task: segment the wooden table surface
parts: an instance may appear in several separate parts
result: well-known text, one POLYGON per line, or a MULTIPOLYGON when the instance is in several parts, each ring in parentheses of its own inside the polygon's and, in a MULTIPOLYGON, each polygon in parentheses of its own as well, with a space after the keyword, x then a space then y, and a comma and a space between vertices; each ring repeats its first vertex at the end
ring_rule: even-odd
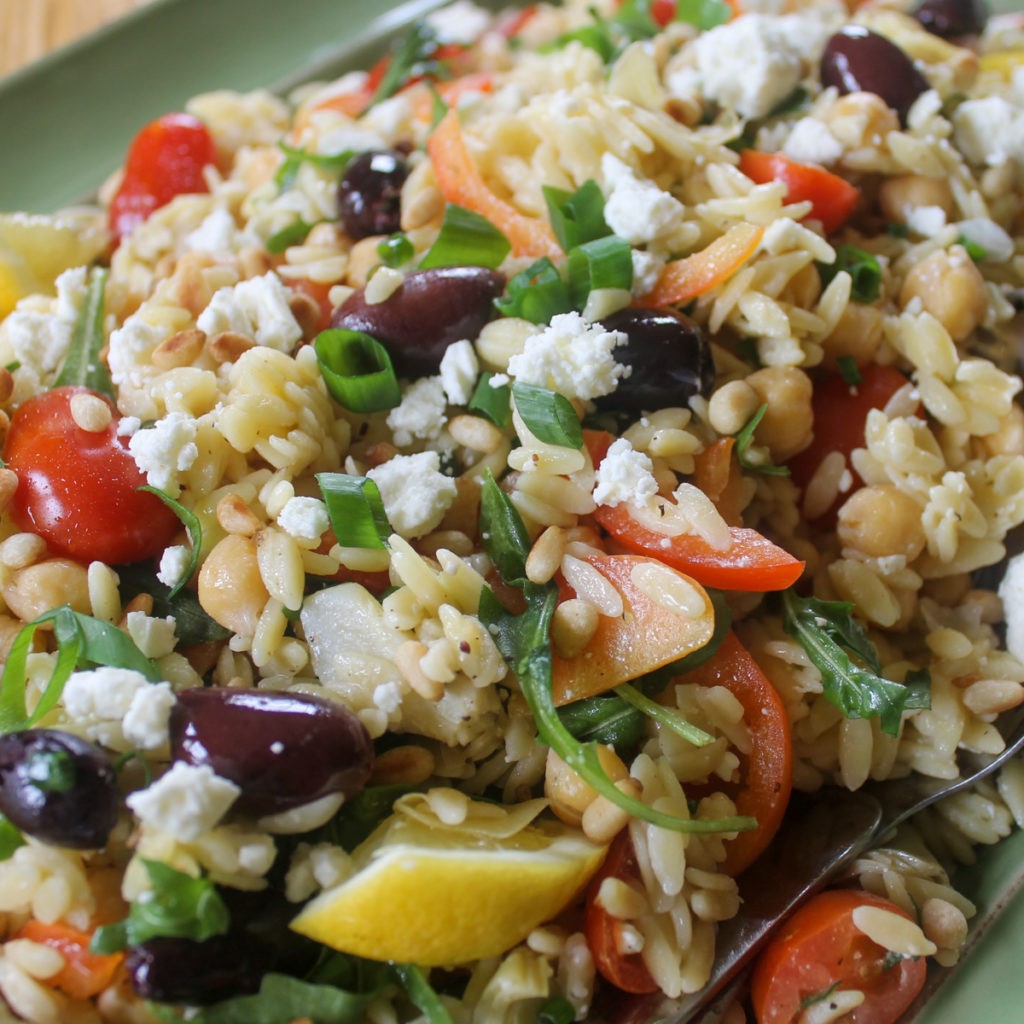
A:
POLYGON ((149 1, 145 0, 0 0, 0 77, 56 48, 149 1))

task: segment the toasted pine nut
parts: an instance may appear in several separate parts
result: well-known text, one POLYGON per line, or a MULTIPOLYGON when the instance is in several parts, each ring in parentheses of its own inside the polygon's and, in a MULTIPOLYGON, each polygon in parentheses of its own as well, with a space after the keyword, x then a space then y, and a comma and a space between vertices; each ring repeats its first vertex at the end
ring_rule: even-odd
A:
POLYGON ((151 360, 156 367, 166 370, 191 365, 199 356, 206 341, 206 334, 202 330, 191 328, 177 333, 161 342, 153 352, 151 360))
POLYGON ((13 470, 3 467, 0 471, 0 512, 5 510, 16 492, 18 484, 18 479, 17 475, 13 470))
POLYGON ((444 684, 427 677, 420 666, 420 661, 428 652, 427 646, 413 639, 400 645, 395 654, 395 663, 414 691, 428 701, 439 701, 444 693, 444 684))
POLYGON ((550 526, 541 533, 531 549, 526 561, 526 576, 532 583, 542 584, 549 582, 558 570, 565 552, 566 542, 566 531, 557 526, 550 526))
POLYGON ((262 524, 243 499, 237 494, 229 494, 221 498, 216 507, 216 517, 219 524, 229 534, 251 537, 259 530, 262 524))
POLYGON ((0 402, 5 402, 10 398, 13 393, 14 387, 14 380, 11 371, 4 367, 0 367, 0 402))
POLYGON ((236 332, 230 331, 224 331, 210 337, 206 343, 208 352, 212 359, 219 364, 234 362, 246 351, 255 344, 252 340, 236 332))
POLYGON ((376 758, 371 779, 372 784, 378 785, 399 784, 420 785, 434 773, 435 760, 431 751, 424 747, 412 744, 407 744, 392 748, 382 753, 376 758))
POLYGON ((302 331, 303 339, 310 340, 317 334, 321 316, 321 310, 319 305, 312 297, 296 291, 292 296, 289 302, 289 309, 302 331))
POLYGON ((69 404, 69 410, 74 421, 79 428, 91 433, 101 433, 109 427, 112 419, 112 413, 109 404, 97 395, 86 393, 76 393, 71 398, 69 404))

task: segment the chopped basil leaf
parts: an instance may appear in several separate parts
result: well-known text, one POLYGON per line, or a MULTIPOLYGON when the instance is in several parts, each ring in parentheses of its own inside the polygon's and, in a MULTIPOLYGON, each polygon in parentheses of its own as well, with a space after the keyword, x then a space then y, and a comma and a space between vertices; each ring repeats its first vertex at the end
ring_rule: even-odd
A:
POLYGON ((422 76, 447 77, 447 70, 436 56, 440 41, 432 28, 423 20, 416 22, 396 47, 370 101, 371 106, 395 94, 413 79, 422 76))
POLYGON ((536 324, 548 324, 553 316, 571 311, 574 307, 568 286, 562 279, 558 270, 550 258, 545 255, 512 277, 507 286, 505 295, 494 300, 495 307, 505 316, 521 318, 536 324))
POLYGON ((430 131, 432 132, 448 112, 449 107, 436 87, 433 81, 427 80, 426 84, 431 96, 431 118, 430 131))
POLYGON ((6 364, 5 368, 8 372, 13 373, 20 368, 21 364, 20 360, 13 360, 6 364))
POLYGON ((624 239, 614 235, 603 238, 591 241, 573 248, 568 255, 569 290, 575 309, 583 309, 589 294, 593 290, 606 288, 627 290, 631 289, 633 278, 632 249, 624 239))
POLYGON ((161 680, 161 674, 153 661, 145 657, 128 635, 114 625, 74 611, 67 604, 41 616, 21 629, 11 646, 0 683, 0 733, 20 730, 35 724, 56 705, 72 672, 85 664, 112 666, 137 670, 152 682, 161 680), (29 715, 26 705, 27 659, 36 632, 43 623, 52 623, 57 645, 57 660, 52 674, 33 712, 29 715))
POLYGON ((119 775, 122 770, 132 761, 137 761, 144 777, 144 784, 147 788, 151 783, 152 779, 152 771, 149 762, 145 756, 134 748, 121 754, 114 763, 113 769, 116 775, 119 775))
POLYGON ((388 267, 397 268, 411 260, 415 252, 413 244, 405 234, 397 232, 377 244, 377 253, 382 262, 388 267))
POLYGON ((169 508, 173 511, 187 531, 192 550, 190 561, 186 571, 174 586, 170 588, 167 597, 172 599, 179 593, 192 576, 198 565, 201 551, 203 535, 202 526, 199 518, 182 504, 160 489, 149 485, 143 485, 139 489, 153 493, 169 508))
POLYGON ((422 969, 414 964, 391 964, 392 971, 411 1002, 425 1015, 428 1024, 453 1024, 451 1016, 430 984, 422 969))
POLYGON ((116 952, 128 946, 135 946, 155 937, 177 937, 199 942, 227 932, 230 924, 229 913, 213 882, 205 878, 195 878, 160 861, 142 859, 152 887, 131 903, 128 917, 119 922, 98 928, 90 944, 90 952, 105 954, 116 952))
POLYGON ((328 514, 337 543, 343 547, 381 549, 386 547, 386 541, 392 532, 377 485, 367 477, 338 473, 319 473, 316 478, 328 510, 328 514))
POLYGON ((279 141, 278 146, 284 154, 285 158, 275 173, 274 179, 281 193, 292 188, 302 163, 310 163, 322 169, 335 172, 340 176, 355 154, 354 150, 345 150, 340 153, 327 155, 308 152, 279 141))
POLYGON ((790 590, 782 595, 783 621, 785 630, 800 642, 812 662, 821 672, 825 697, 849 718, 879 717, 882 731, 893 736, 899 735, 903 711, 930 707, 930 675, 925 669, 908 673, 905 685, 883 678, 877 653, 863 629, 850 615, 854 605, 842 602, 799 597, 790 590), (862 664, 853 661, 851 654, 862 664))
POLYGON ((595 51, 606 64, 613 60, 619 48, 607 21, 600 19, 594 24, 586 25, 562 35, 552 42, 541 46, 538 50, 543 53, 563 48, 573 41, 578 42, 582 45, 595 51))
POLYGON ((988 252, 984 247, 973 241, 964 235, 960 235, 956 241, 963 246, 971 260, 975 263, 985 261, 988 257, 988 252))
POLYGON ((104 320, 105 316, 105 291, 108 272, 102 268, 94 268, 90 275, 83 303, 75 322, 71 343, 53 387, 75 385, 87 387, 113 398, 113 386, 100 354, 105 342, 104 320))
POLYGON ((487 371, 480 377, 467 407, 469 412, 482 416, 500 428, 504 428, 508 425, 511 415, 511 387, 506 384, 492 386, 490 381, 496 375, 487 371))
POLYGON ((969 99, 968 93, 960 92, 952 92, 945 97, 940 108, 940 115, 949 120, 962 103, 969 99))
POLYGON ((273 254, 278 254, 283 252, 288 248, 303 242, 311 230, 313 225, 298 218, 290 224, 272 234, 265 243, 267 251, 273 254))
POLYGON ((635 708, 696 746, 703 746, 713 741, 714 737, 688 722, 670 709, 652 700, 635 687, 627 683, 614 687, 616 693, 635 708))
POLYGON ((589 179, 573 193, 545 185, 542 190, 547 204, 551 225, 562 248, 566 253, 578 246, 611 235, 611 231, 604 218, 604 197, 596 181, 589 179))
POLYGON ((794 113, 804 108, 808 105, 810 97, 807 89, 803 84, 798 84, 769 111, 767 118, 778 117, 794 113))
POLYGON ((572 405, 565 396, 547 389, 517 381, 513 384, 512 393, 519 414, 530 431, 544 443, 580 450, 583 445, 583 435, 580 421, 572 405))
POLYGON ((9 859, 17 848, 25 844, 25 840, 18 829, 4 816, 0 813, 0 862, 9 859))
POLYGON ((354 412, 364 413, 394 408, 401 400, 401 393, 391 361, 386 349, 371 336, 362 332, 341 328, 332 328, 321 332, 313 344, 322 376, 330 394, 340 405, 354 412))
POLYGON ((763 475, 788 476, 790 472, 788 466, 776 466, 769 463, 762 463, 752 460, 749 455, 749 448, 752 443, 755 430, 767 411, 767 404, 762 404, 742 429, 735 436, 735 452, 737 460, 741 467, 749 471, 759 473, 763 475))
POLYGON ((846 384, 852 387, 858 386, 863 382, 863 378, 855 359, 850 355, 838 357, 836 361, 839 370, 846 384))
POLYGON ((477 266, 495 269, 501 264, 512 248, 505 235, 482 215, 450 202, 446 206, 440 234, 419 265, 422 269, 453 266, 477 266))
POLYGON ((845 244, 836 248, 836 260, 831 264, 816 263, 823 287, 827 286, 839 272, 844 270, 850 274, 852 280, 851 297, 854 301, 865 303, 874 302, 880 294, 881 282, 881 268, 875 256, 853 245, 845 244))

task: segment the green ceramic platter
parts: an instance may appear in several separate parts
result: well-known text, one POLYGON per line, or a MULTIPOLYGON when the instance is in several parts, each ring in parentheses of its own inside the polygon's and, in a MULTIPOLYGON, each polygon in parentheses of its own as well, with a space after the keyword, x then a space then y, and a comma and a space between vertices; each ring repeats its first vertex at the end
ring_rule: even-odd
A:
MULTIPOLYGON (((282 90, 305 79, 324 78, 373 61, 401 28, 443 0, 417 0, 398 6, 388 0, 375 4, 342 0, 156 0, 128 17, 0 81, 0 210, 50 211, 89 196, 121 160, 128 142, 142 123, 181 105, 192 94, 218 88, 249 89, 263 85, 282 90)), ((1024 930, 1024 834, 1019 832, 997 847, 981 851, 977 865, 963 871, 957 882, 980 907, 968 955, 956 970, 936 973, 938 981, 925 1005, 910 1015, 916 1024, 1024 1024, 1024 970, 1020 965, 1024 930)), ((1020 0, 1003 0, 993 5, 1004 10, 1018 9, 1020 0)), ((481 0, 489 7, 500 6, 500 0, 481 0)))

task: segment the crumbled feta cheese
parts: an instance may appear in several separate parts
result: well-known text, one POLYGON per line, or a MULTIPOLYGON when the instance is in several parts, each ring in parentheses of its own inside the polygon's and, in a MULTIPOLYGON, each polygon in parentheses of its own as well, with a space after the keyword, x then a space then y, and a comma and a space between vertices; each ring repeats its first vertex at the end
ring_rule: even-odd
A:
POLYGON ((437 438, 447 420, 445 413, 447 403, 441 377, 429 377, 418 380, 405 389, 400 404, 391 410, 387 417, 387 426, 392 430, 395 444, 404 447, 412 444, 415 439, 430 441, 437 438))
POLYGON ((614 360, 611 350, 629 340, 624 332, 604 330, 599 324, 591 325, 578 313, 572 312, 554 316, 548 326, 527 338, 523 352, 512 357, 508 366, 509 373, 523 382, 554 390, 570 398, 588 400, 609 394, 614 391, 620 379, 629 375, 632 369, 614 360))
MULTIPOLYGON (((408 95, 401 93, 373 105, 360 119, 362 126, 385 140, 412 135, 413 106, 408 95)), ((370 148, 382 148, 378 145, 370 148)))
POLYGON ((129 317, 122 326, 111 333, 108 350, 108 365, 113 383, 118 386, 129 385, 136 387, 142 386, 146 372, 152 372, 151 355, 155 348, 169 336, 170 328, 153 326, 136 314, 129 317))
POLYGON ((137 748, 145 750, 158 749, 169 741, 168 729, 170 713, 176 699, 170 683, 166 682, 150 683, 145 687, 137 690, 122 721, 122 727, 126 740, 137 748))
POLYGON ((184 248, 193 251, 202 251, 214 253, 236 253, 244 246, 259 243, 258 238, 250 233, 239 230, 231 213, 223 207, 218 207, 205 217, 200 226, 184 237, 184 248))
POLYGON ((134 670, 105 666, 92 670, 72 673, 65 686, 62 698, 66 713, 72 721, 87 726, 86 732, 90 737, 109 742, 111 737, 106 727, 109 723, 120 722, 124 736, 129 744, 142 749, 154 749, 163 746, 168 740, 168 719, 175 697, 169 682, 151 683, 140 673, 134 670))
POLYGON ((400 709, 402 701, 401 688, 398 683, 392 681, 378 685, 373 689, 373 704, 389 715, 400 709))
POLYGON ((178 474, 191 468, 200 453, 195 442, 198 430, 198 421, 184 413, 173 412, 155 422, 152 428, 136 431, 129 440, 129 451, 141 472, 146 475, 148 485, 161 489, 175 498, 180 491, 178 474))
POLYGON ((129 611, 126 617, 126 628, 130 637, 143 654, 149 658, 159 658, 172 652, 176 643, 175 633, 176 625, 174 617, 169 615, 163 618, 151 617, 140 611, 129 611))
POLYGON ((1024 555, 1016 555, 1010 559, 997 592, 1003 603, 1003 613, 1006 626, 1006 649, 1018 659, 1024 659, 1024 555))
POLYGON ((191 563, 191 550, 185 545, 173 545, 166 548, 162 554, 157 575, 158 581, 171 588, 177 585, 188 570, 191 563))
POLYGON ((479 363, 472 343, 467 340, 460 340, 448 346, 444 353, 439 368, 441 383, 448 400, 452 405, 467 405, 471 398, 479 371, 479 363))
POLYGON ((288 293, 280 279, 271 270, 264 275, 240 282, 233 286, 218 289, 197 320, 197 327, 210 335, 225 331, 231 331, 254 338, 258 344, 289 353, 302 336, 302 330, 290 310, 288 293))
POLYGON ((593 497, 597 505, 614 506, 624 502, 639 505, 646 504, 648 500, 658 493, 658 486, 653 474, 652 460, 644 453, 636 451, 627 438, 619 438, 613 442, 598 469, 593 497))
POLYGON ((662 256, 648 251, 634 248, 631 252, 633 265, 633 278, 631 290, 634 296, 643 296, 652 291, 656 285, 666 261, 662 256))
POLYGON ((826 124, 816 118, 805 117, 795 123, 783 145, 783 150, 787 156, 799 162, 829 165, 838 160, 843 154, 843 145, 832 134, 826 124))
POLYGON ((910 231, 925 237, 932 237, 942 231, 946 224, 946 213, 940 206, 920 206, 912 209, 907 215, 907 225, 910 231))
POLYGON ((185 842, 194 841, 214 827, 228 810, 242 790, 234 783, 218 776, 207 766, 193 766, 180 761, 174 763, 168 772, 145 789, 129 795, 126 799, 126 804, 144 824, 155 826, 185 842))
POLYGON ((330 521, 326 505, 322 500, 312 497, 292 497, 286 502, 276 518, 277 524, 287 533, 298 540, 310 542, 319 541, 330 525, 330 521))
MULTIPOLYGON (((750 12, 726 24, 714 28, 698 37, 692 45, 703 94, 725 107, 734 109, 743 117, 756 118, 765 116, 798 85, 802 75, 801 47, 784 25, 784 19, 750 12)), ((675 74, 669 74, 667 85, 673 95, 685 94, 692 82, 691 77, 677 83, 675 74)))
POLYGON ((966 100, 957 107, 952 117, 955 143, 970 163, 978 165, 998 166, 1013 158, 1019 163, 1024 162, 1024 109, 1017 108, 1001 97, 991 96, 983 98, 966 100))
POLYGON ((454 500, 457 491, 455 481, 440 471, 440 456, 433 450, 409 455, 396 455, 385 463, 369 470, 366 475, 377 484, 392 528, 405 538, 419 537, 435 529, 454 500))
POLYGON ((12 356, 23 368, 32 370, 40 380, 54 371, 64 358, 70 345, 72 334, 72 326, 52 314, 17 310, 10 314, 3 323, 4 331, 12 356))
POLYGON ((678 225, 685 213, 685 208, 677 199, 648 180, 639 179, 625 163, 609 152, 602 156, 602 174, 609 190, 604 209, 605 220, 614 233, 634 246, 653 242, 670 234, 678 225))
POLYGON ((423 19, 441 43, 457 43, 468 44, 474 42, 490 25, 492 16, 490 12, 467 0, 455 0, 455 2, 427 14, 423 19))
POLYGON ((985 250, 985 262, 1006 262, 1013 257, 1015 250, 1014 240, 1003 228, 988 218, 979 217, 960 221, 957 225, 960 235, 985 250))
POLYGON ((117 422, 116 433, 118 437, 131 437, 142 427, 142 420, 136 416, 124 416, 117 422))
POLYGON ((85 299, 88 277, 88 268, 83 266, 69 269, 59 274, 55 281, 55 285, 57 300, 55 304, 54 315, 68 324, 74 324, 85 299))

